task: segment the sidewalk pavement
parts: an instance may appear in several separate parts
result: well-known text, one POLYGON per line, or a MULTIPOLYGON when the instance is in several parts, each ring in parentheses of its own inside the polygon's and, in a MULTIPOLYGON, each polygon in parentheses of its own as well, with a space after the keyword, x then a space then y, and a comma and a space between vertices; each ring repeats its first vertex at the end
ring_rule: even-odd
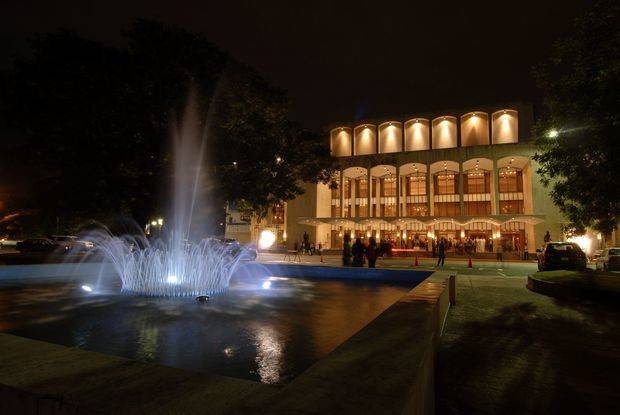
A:
MULTIPOLYGON (((417 268, 415 265, 415 258, 410 257, 406 258, 379 258, 377 261, 377 268, 401 269, 437 270, 456 271, 466 271, 473 274, 485 275, 512 276, 524 276, 536 272, 537 268, 536 263, 531 261, 505 261, 501 262, 486 260, 472 259, 472 268, 469 268, 467 259, 462 259, 446 258, 444 267, 436 267, 437 258, 419 258, 417 268)), ((293 263, 311 265, 342 266, 342 261, 340 256, 332 255, 322 257, 319 255, 301 255, 294 260, 290 256, 285 260, 285 254, 260 253, 258 257, 258 262, 271 263, 293 263)))

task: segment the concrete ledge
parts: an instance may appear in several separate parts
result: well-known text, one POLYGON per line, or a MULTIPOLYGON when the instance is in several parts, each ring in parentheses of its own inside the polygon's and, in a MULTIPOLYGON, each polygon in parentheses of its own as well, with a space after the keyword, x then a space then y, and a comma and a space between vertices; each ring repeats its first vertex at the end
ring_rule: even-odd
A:
POLYGON ((250 403, 236 413, 293 414, 358 414, 362 413, 383 414, 434 414, 434 383, 435 359, 445 318, 449 307, 448 273, 436 273, 421 283, 352 337, 268 399, 250 403))
POLYGON ((84 414, 202 413, 219 414, 226 413, 255 394, 261 397, 268 396, 277 389, 257 382, 206 374, 194 373, 174 368, 131 360, 47 343, 6 334, 0 335, 0 414, 84 414))

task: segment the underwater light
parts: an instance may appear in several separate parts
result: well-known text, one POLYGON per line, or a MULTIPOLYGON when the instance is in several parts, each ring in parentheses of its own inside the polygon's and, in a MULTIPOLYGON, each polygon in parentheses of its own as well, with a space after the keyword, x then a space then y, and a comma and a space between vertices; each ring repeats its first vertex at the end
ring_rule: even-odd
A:
POLYGON ((82 284, 81 289, 87 292, 91 292, 94 290, 88 285, 83 285, 82 284))
POLYGON ((173 284, 177 283, 177 276, 175 275, 169 275, 166 280, 168 283, 173 284))
POLYGON ((262 285, 262 288, 265 289, 270 289, 271 287, 271 281, 264 281, 262 285))

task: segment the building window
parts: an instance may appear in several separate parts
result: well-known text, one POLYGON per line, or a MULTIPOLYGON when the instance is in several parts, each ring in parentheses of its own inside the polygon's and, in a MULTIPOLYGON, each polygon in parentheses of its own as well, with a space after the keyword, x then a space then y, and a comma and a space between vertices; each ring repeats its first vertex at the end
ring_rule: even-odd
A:
POLYGON ((347 178, 345 178, 344 181, 344 198, 350 198, 351 196, 351 179, 347 178))
POLYGON ((406 178, 406 195, 411 196, 426 195, 426 176, 422 174, 416 173, 411 175, 406 178))
POLYGON ((381 216, 387 217, 396 216, 396 205, 392 204, 385 204, 381 206, 382 213, 381 216))
POLYGON ((426 203, 408 203, 406 207, 407 211, 407 216, 427 216, 428 214, 428 209, 426 203))
POLYGON ((284 206, 280 204, 278 204, 273 207, 272 212, 273 210, 273 219, 272 223, 275 224, 284 224, 284 220, 285 210, 284 206))
POLYGON ((523 192, 523 179, 522 170, 513 167, 507 166, 509 167, 499 168, 499 193, 523 192))
POLYGON ((367 198, 368 196, 368 180, 364 178, 362 179, 358 179, 355 181, 356 185, 355 194, 356 194, 356 198, 367 198))
POLYGON ((440 203, 435 203, 435 213, 434 211, 435 216, 456 216, 460 215, 460 202, 442 202, 440 203))
POLYGON ((396 179, 394 178, 386 178, 381 180, 381 196, 396 196, 396 179))
POLYGON ((435 180, 434 186, 436 195, 440 195, 457 194, 457 174, 454 172, 446 172, 442 173, 439 173, 434 176, 435 180))
POLYGON ((491 201, 468 201, 464 203, 465 215, 475 216, 484 215, 491 215, 491 201))
POLYGON ((338 199, 338 201, 340 197, 339 190, 339 186, 338 181, 332 181, 330 186, 331 188, 331 198, 334 199, 338 199))
POLYGON ((473 194, 490 193, 490 176, 489 172, 485 171, 472 171, 464 175, 464 194, 473 194))
POLYGON ((340 209, 338 205, 332 205, 331 208, 331 217, 340 217, 340 209))
POLYGON ((499 202, 500 214, 524 214, 524 204, 523 200, 505 200, 499 202))

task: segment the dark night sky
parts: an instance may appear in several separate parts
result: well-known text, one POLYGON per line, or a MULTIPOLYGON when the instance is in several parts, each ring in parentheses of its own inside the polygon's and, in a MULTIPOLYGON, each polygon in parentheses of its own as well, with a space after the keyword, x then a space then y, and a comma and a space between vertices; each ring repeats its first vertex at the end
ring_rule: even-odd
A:
POLYGON ((165 1, 159 0, 141 1, 113 0, 90 2, 86 0, 33 1, 6 1, 0 16, 0 67, 7 67, 11 53, 26 51, 26 39, 31 33, 50 31, 63 27, 73 29, 84 36, 113 44, 121 44, 120 30, 135 17, 154 18, 205 34, 214 43, 229 51, 240 60, 254 67, 275 85, 287 89, 293 101, 293 115, 309 127, 318 128, 334 121, 367 117, 396 115, 421 111, 517 100, 536 101, 537 94, 531 75, 531 66, 546 57, 555 38, 570 33, 571 21, 592 3, 586 0, 481 2, 353 1, 165 1))

